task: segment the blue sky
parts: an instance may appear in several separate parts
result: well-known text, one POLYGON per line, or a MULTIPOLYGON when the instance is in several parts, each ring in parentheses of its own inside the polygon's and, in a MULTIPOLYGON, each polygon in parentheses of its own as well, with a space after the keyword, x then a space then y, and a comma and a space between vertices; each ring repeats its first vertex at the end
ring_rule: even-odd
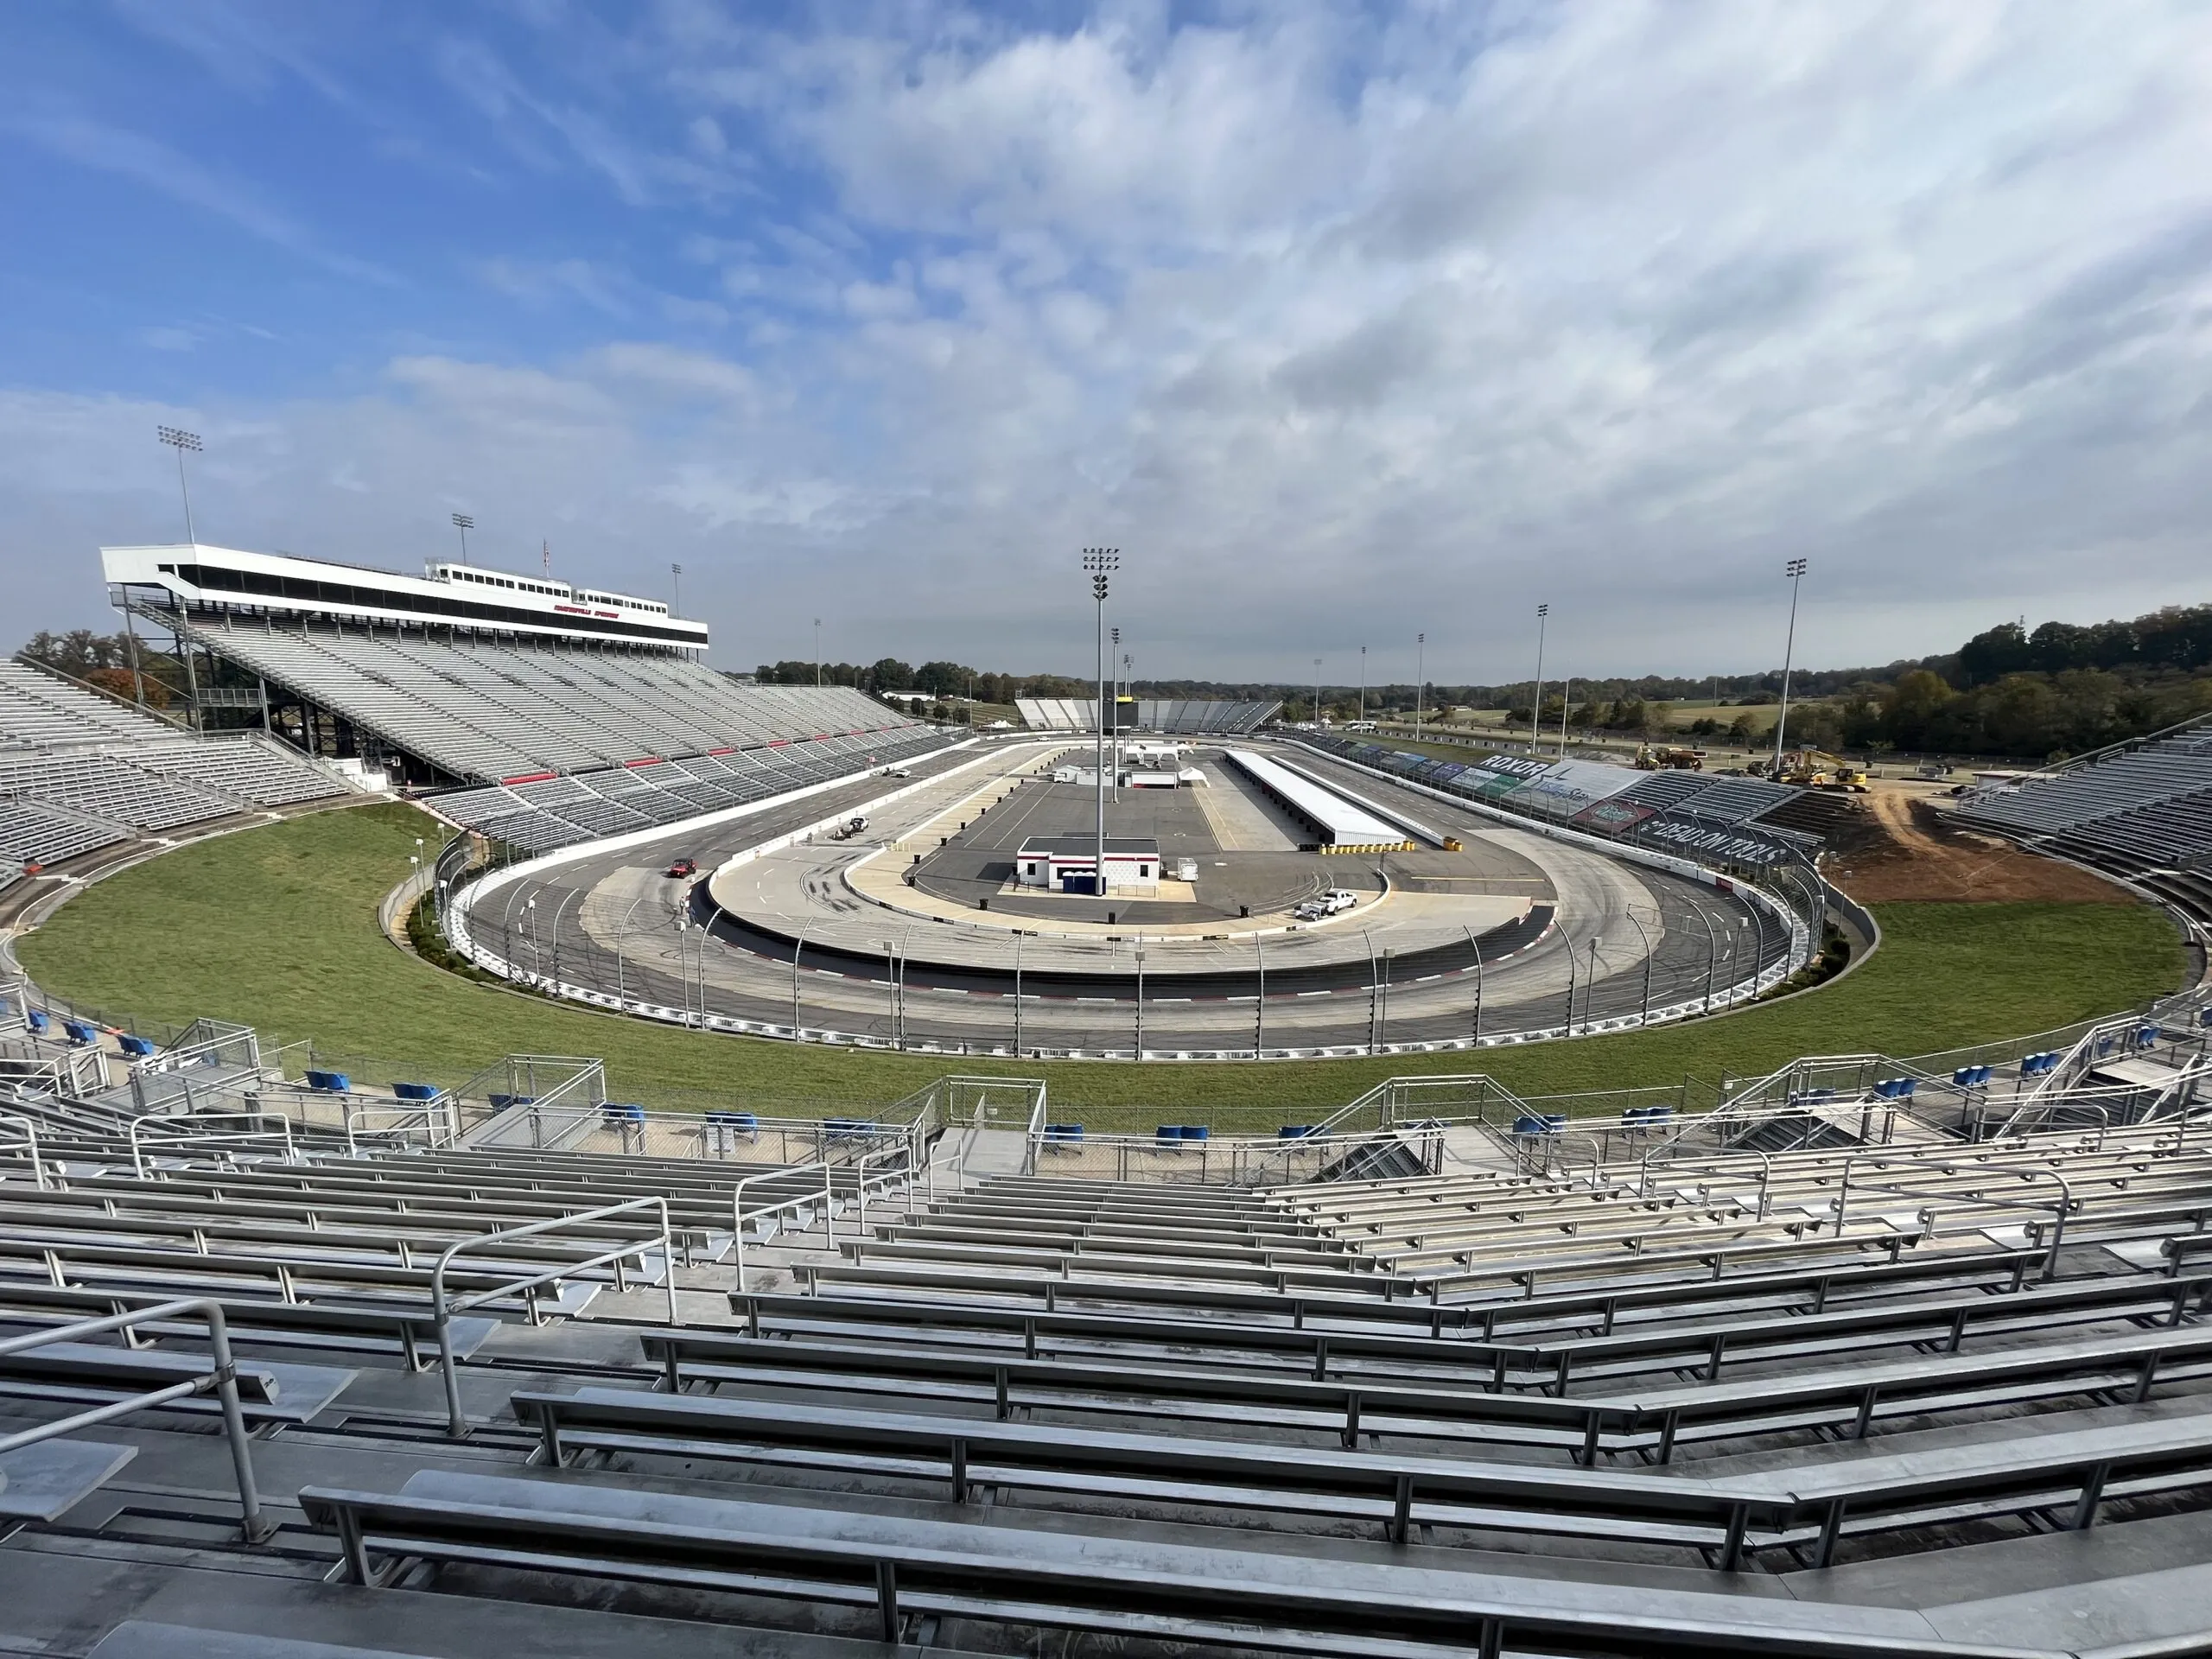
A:
POLYGON ((1942 648, 2004 616, 2089 618, 2208 598, 2207 364, 2212 320, 2212 16, 2194 5, 1779 4, 1035 7, 272 3, 137 1, 10 8, 0 78, 0 545, 16 631, 102 621, 93 548, 180 533, 163 421, 203 432, 194 497, 203 538, 408 569, 451 550, 450 512, 474 514, 478 556, 664 594, 673 561, 725 666, 808 652, 816 614, 832 654, 1080 670, 1090 652, 1079 547, 1122 546, 1118 613, 1144 674, 1351 678, 1364 642, 1376 678, 1409 677, 1417 630, 1433 678, 1496 681, 1529 673, 1530 610, 1552 604, 1550 672, 1739 671, 1778 658, 1787 557, 1810 556, 1800 659, 1857 663, 1942 648))

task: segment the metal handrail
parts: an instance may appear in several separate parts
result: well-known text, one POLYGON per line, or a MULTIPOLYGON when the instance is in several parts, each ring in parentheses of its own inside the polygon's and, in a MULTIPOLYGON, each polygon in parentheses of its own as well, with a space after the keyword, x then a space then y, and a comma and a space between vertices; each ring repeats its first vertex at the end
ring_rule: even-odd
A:
POLYGON ((188 1298, 60 1326, 0 1342, 0 1357, 181 1315, 199 1314, 207 1326, 212 1370, 205 1375, 0 1438, 0 1454, 212 1389, 218 1396, 240 1498, 243 1536, 250 1543, 260 1543, 276 1532, 276 1523, 263 1514, 253 1472, 226 1319, 220 1303, 212 1299, 188 1298))
MULTIPOLYGON (((824 1185, 819 1198, 810 1192, 753 1211, 753 1219, 763 1220, 820 1203, 823 1211, 825 1249, 834 1249, 834 1217, 835 1198, 831 1166, 825 1160, 822 1165, 824 1185)), ((758 1172, 741 1178, 733 1189, 733 1262, 737 1289, 743 1290, 745 1282, 745 1217, 741 1208, 743 1189, 753 1182, 803 1172, 808 1166, 758 1172)), ((904 1181, 910 1185, 915 1179, 909 1147, 902 1145, 878 1155, 885 1158, 906 1154, 909 1160, 899 1168, 870 1180, 865 1173, 869 1160, 864 1157, 857 1166, 860 1176, 853 1192, 864 1229, 867 1196, 871 1188, 880 1192, 904 1181)), ((932 1151, 923 1173, 924 1179, 933 1182, 936 1157, 932 1151)))
POLYGON ((19 1125, 26 1141, 35 1187, 41 1192, 49 1190, 49 1185, 39 1149, 36 1122, 29 1117, 10 1113, 0 1113, 0 1124, 19 1125))
MULTIPOLYGON (((156 1147, 219 1142, 226 1144, 265 1141, 282 1141, 287 1161, 296 1161, 297 1154, 289 1119, 280 1114, 215 1114, 219 1116, 238 1116, 257 1122, 273 1118, 281 1126, 280 1129, 219 1131, 156 1137, 151 1143, 156 1147)), ((136 1117, 131 1120, 127 1135, 135 1173, 142 1180, 149 1176, 141 1135, 142 1127, 156 1119, 136 1117)), ((204 1121, 188 1116, 172 1121, 180 1122, 204 1121)))
MULTIPOLYGON (((2046 1283, 2055 1278, 2059 1251, 2063 1243, 2066 1216, 2075 1208, 2069 1181, 2055 1169, 2032 1166, 2022 1168, 2006 1166, 1997 1171, 1973 1171, 1955 1163, 1941 1163, 1897 1154, 1853 1154, 1844 1160, 1835 1210, 1834 1230, 1840 1237, 1844 1228, 1853 1166, 1861 1161, 1871 1161, 1877 1165, 1903 1165, 1952 1175, 1972 1173, 1999 1173, 2027 1180, 2047 1179, 2057 1182, 2062 1193, 2041 1280, 2046 1283)), ((1954 1203, 1969 1201, 1964 1195, 1933 1195, 1954 1203)), ((1901 1194, 1910 1198, 1931 1195, 1901 1194)))
POLYGON ((663 1249, 669 1324, 672 1329, 680 1323, 677 1306, 675 1247, 666 1197, 639 1198, 574 1215, 553 1217, 454 1243, 442 1253, 431 1273, 431 1296, 448 1413, 448 1431, 453 1439, 467 1439, 468 1426, 460 1399, 457 1366, 451 1334, 452 1315, 535 1287, 643 1253, 654 1240, 650 1238, 453 1301, 447 1295, 444 1278, 454 1257, 472 1249, 556 1230, 567 1226, 648 1209, 658 1211, 660 1224, 658 1237, 663 1249))

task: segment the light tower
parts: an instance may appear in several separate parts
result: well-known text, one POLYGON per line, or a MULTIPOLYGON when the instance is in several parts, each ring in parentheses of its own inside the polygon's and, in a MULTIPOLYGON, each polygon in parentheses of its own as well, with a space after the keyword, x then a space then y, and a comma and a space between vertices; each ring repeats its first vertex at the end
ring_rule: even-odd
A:
POLYGON ((1540 741, 1541 699, 1543 679, 1543 654, 1546 623, 1548 613, 1548 603, 1541 603, 1536 608, 1539 627, 1535 689, 1532 702, 1531 755, 1536 753, 1540 741))
POLYGON ((476 524, 472 516, 458 512, 450 513, 451 522, 459 532, 461 553, 461 563, 467 563, 467 531, 476 524))
POLYGON ((196 545, 196 534, 194 529, 186 478, 184 458, 187 450, 197 453, 202 450, 202 440, 195 434, 170 425, 161 425, 156 427, 158 441, 175 448, 177 453, 180 487, 188 528, 188 542, 196 545))
POLYGON ((1415 734, 1417 741, 1421 728, 1425 686, 1425 632, 1417 633, 1417 659, 1415 734))
POLYGON ((1776 733, 1776 746, 1773 778, 1780 781, 1789 702, 1792 658, 1794 654, 1794 631, 1798 594, 1808 565, 1806 558, 1799 557, 1786 562, 1785 575, 1793 586, 1785 652, 1785 664, 1776 733))
POLYGON ((1122 762, 1122 738, 1119 728, 1118 708, 1121 687, 1118 660, 1122 631, 1117 625, 1109 630, 1111 644, 1117 659, 1114 665, 1112 689, 1112 704, 1114 710, 1114 741, 1112 746, 1112 779, 1109 789, 1113 800, 1118 804, 1118 776, 1122 762))
POLYGON ((1119 567, 1118 549, 1087 548, 1083 552, 1083 566, 1090 577, 1096 606, 1098 705, 1095 777, 1096 807, 1096 836, 1093 895, 1102 899, 1106 895, 1105 811, 1106 723, 1108 717, 1103 607, 1109 594, 1110 576, 1119 567))

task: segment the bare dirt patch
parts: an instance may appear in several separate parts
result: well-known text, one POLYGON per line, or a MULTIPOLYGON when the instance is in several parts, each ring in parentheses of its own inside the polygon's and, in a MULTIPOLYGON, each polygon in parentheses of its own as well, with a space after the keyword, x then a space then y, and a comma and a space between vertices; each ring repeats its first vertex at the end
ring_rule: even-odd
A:
POLYGON ((2040 902, 2131 904, 2138 901, 2128 891, 2070 865, 2028 853, 2001 839, 1960 828, 1932 804, 1904 790, 1876 787, 1825 868, 1836 884, 1862 903, 1922 902, 2040 902))

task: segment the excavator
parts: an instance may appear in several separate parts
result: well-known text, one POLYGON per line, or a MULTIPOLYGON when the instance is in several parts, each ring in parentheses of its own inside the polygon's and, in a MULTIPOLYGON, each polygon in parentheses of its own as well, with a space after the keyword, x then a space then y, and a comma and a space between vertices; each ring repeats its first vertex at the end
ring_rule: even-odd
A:
POLYGON ((1703 752, 1683 746, 1654 746, 1646 744, 1639 747, 1634 762, 1635 768, 1641 771, 1681 770, 1702 771, 1705 757, 1703 752))
POLYGON ((1815 790, 1860 794, 1868 792, 1867 775, 1863 770, 1834 755, 1812 749, 1799 749, 1783 753, 1774 772, 1776 781, 1815 790))

